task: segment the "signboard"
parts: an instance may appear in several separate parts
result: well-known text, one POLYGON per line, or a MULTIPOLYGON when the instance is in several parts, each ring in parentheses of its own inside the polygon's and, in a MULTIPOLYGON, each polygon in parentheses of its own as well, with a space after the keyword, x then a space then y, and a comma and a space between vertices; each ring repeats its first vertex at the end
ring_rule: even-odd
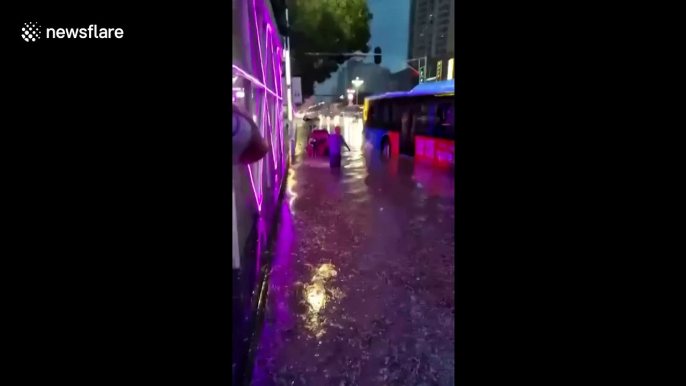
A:
POLYGON ((435 163, 441 165, 447 165, 454 164, 454 151, 455 146, 453 141, 444 140, 440 139, 434 139, 436 149, 435 156, 435 163))
POLYGON ((291 79, 291 83, 293 99, 293 103, 297 105, 302 104, 303 102, 301 87, 301 78, 299 77, 292 77, 291 79))
POLYGON ((437 63, 436 80, 439 81, 443 78, 441 78, 442 74, 442 60, 439 60, 437 63))
POLYGON ((392 155, 396 155, 399 154, 399 145, 400 141, 399 134, 398 132, 394 132, 390 131, 392 132, 388 132, 391 148, 390 150, 392 155))
POLYGON ((454 164, 454 141, 419 136, 415 136, 415 158, 421 160, 427 161, 435 165, 446 166, 454 164))

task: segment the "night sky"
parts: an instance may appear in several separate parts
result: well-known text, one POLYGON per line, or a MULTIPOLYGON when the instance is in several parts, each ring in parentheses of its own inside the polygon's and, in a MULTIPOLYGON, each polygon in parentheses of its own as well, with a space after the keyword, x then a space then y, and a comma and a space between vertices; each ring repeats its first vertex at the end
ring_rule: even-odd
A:
MULTIPOLYGON (((392 72, 396 72, 404 69, 406 65, 409 37, 409 22, 410 0, 368 0, 370 11, 374 15, 371 25, 371 38, 369 44, 372 51, 375 46, 381 47, 382 51, 382 66, 388 68, 392 72)), ((322 84, 315 87, 316 93, 327 94, 332 93, 336 83, 336 72, 329 79, 322 84)), ((373 62, 373 58, 369 57, 366 61, 373 62)))

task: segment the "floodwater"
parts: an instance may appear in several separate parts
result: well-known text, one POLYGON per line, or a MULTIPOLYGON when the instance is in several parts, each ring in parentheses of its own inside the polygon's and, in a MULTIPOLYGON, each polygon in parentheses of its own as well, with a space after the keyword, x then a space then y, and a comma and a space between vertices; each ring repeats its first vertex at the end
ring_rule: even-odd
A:
POLYGON ((401 157, 383 160, 379 154, 363 148, 361 123, 348 120, 344 125, 344 137, 353 150, 344 154, 341 170, 330 170, 327 158, 304 158, 295 164, 289 172, 286 195, 282 204, 276 239, 271 251, 273 262, 269 275, 264 327, 262 331, 253 368, 252 385, 453 385, 455 364, 454 219, 454 179, 453 172, 417 164, 410 158, 401 157))

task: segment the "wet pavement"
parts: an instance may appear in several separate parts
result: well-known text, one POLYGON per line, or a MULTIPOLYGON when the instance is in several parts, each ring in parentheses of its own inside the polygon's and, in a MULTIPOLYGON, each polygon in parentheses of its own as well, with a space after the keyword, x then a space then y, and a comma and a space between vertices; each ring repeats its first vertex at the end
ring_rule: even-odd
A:
POLYGON ((454 180, 452 172, 416 164, 412 159, 401 157, 383 161, 378 153, 363 149, 360 124, 347 124, 343 134, 353 151, 344 154, 342 169, 331 171, 327 159, 307 158, 293 165, 287 181, 287 192, 280 209, 280 221, 275 242, 271 250, 272 266, 269 275, 265 319, 255 359, 252 385, 454 385, 454 316, 455 312, 454 273, 454 180))

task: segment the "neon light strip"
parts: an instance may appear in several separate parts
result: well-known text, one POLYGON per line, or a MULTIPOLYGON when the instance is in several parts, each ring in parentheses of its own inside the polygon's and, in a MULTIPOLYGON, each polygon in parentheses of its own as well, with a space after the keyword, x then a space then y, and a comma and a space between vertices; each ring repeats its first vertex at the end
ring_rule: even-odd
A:
POLYGON ((257 13, 255 4, 255 0, 252 1, 253 5, 253 12, 255 23, 255 32, 258 38, 257 40, 258 42, 259 53, 262 79, 263 84, 265 83, 264 64, 262 53, 261 45, 259 35, 259 25, 257 17, 257 13))
MULTIPOLYGON (((274 86, 274 90, 276 90, 278 95, 280 96, 278 92, 279 90, 277 83, 277 79, 275 67, 274 62, 274 58, 273 56, 271 61, 273 78, 274 86)), ((267 25, 266 31, 267 30, 268 37, 271 37, 273 32, 270 25, 267 25)), ((279 58, 279 54, 278 56, 279 50, 277 46, 276 51, 276 58, 279 58)), ((276 33, 273 34, 276 35, 276 33)))
POLYGON ((261 206, 262 202, 260 198, 258 198, 258 195, 255 188, 255 184, 254 181, 250 167, 250 165, 246 165, 251 183, 252 192, 253 192, 256 202, 258 208, 258 212, 261 212, 261 206))
MULTIPOLYGON (((268 9, 265 5, 263 8, 264 12, 264 18, 266 22, 271 28, 275 35, 277 35, 278 28, 277 30, 276 26, 272 23, 271 15, 268 9)), ((280 42, 278 38, 273 40, 276 42, 276 48, 281 49, 282 49, 280 42)))
MULTIPOLYGON (((279 96, 282 96, 281 83, 281 74, 279 70, 278 72, 278 79, 276 91, 279 96)), ((282 60, 281 50, 277 46, 277 54, 272 63, 273 67, 275 67, 274 63, 279 62, 282 60)), ((276 68, 273 72, 277 73, 276 68)))
POLYGON ((248 80, 255 85, 265 90, 280 100, 283 99, 277 95, 274 91, 268 88, 261 82, 243 70, 237 66, 236 65, 232 65, 233 69, 237 71, 238 73, 237 75, 242 77, 248 80))
MULTIPOLYGON (((273 142, 271 139, 271 121, 269 115, 269 109, 267 103, 267 97, 265 94, 264 106, 264 110, 267 116, 267 119, 269 126, 268 128, 270 133, 270 141, 273 146, 273 142)), ((269 57, 269 36, 270 38, 269 29, 265 27, 265 34, 267 38, 266 40, 265 47, 266 45, 265 55, 268 61, 269 57)), ((267 75, 268 65, 267 68, 263 67, 263 74, 265 75, 265 79, 264 80, 266 86, 267 80, 267 75)), ((264 62, 262 64, 264 67, 264 62)))
MULTIPOLYGON (((259 34, 259 26, 255 1, 253 0, 253 13, 255 24, 255 32, 258 39, 258 49, 260 61, 260 67, 263 85, 265 90, 269 90, 266 84, 266 70, 264 62, 259 34)), ((265 94, 263 102, 262 119, 263 137, 266 137, 264 130, 264 116, 266 113, 269 126, 268 128, 271 129, 271 121, 269 117, 267 102, 267 97, 265 94)), ((267 53, 269 49, 269 44, 271 35, 268 33, 269 29, 265 27, 265 48, 267 53)), ((261 176, 263 172, 264 163, 262 160, 259 165, 261 176)), ((279 98, 274 92, 270 93, 279 98)), ((272 153, 273 159, 273 140, 272 143, 272 153)), ((269 18, 262 18, 266 21, 269 18)), ((271 131, 270 133, 270 140, 271 138, 271 131)))
MULTIPOLYGON (((263 96, 262 107, 261 117, 261 121, 262 137, 266 137, 265 132, 265 119, 266 109, 267 95, 266 92, 263 96)), ((263 191, 264 183, 263 179, 264 175, 264 160, 260 160, 258 164, 259 167, 260 195, 263 201, 263 191)))
MULTIPOLYGON (((271 52, 272 61, 271 65, 275 91, 266 87, 268 64, 265 69, 264 59, 262 54, 256 6, 255 0, 253 0, 253 10, 255 25, 255 30, 258 44, 261 70, 262 82, 237 66, 232 64, 233 70, 237 71, 238 75, 248 80, 253 84, 275 97, 277 101, 277 105, 276 112, 283 114, 282 107, 278 102, 283 100, 283 93, 281 79, 277 82, 276 77, 276 67, 273 60, 280 58, 279 53, 283 50, 278 41, 273 38, 276 34, 275 29, 269 17, 265 17, 263 21, 266 22, 265 34, 267 55, 271 52), (275 50, 277 54, 276 57, 273 55, 275 50), (271 42, 271 50, 268 49, 271 42)), ((264 94, 262 104, 262 134, 266 137, 264 121, 266 113, 272 148, 272 156, 274 160, 275 183, 278 187, 278 165, 275 152, 274 137, 274 131, 267 103, 268 96, 264 94)), ((261 212, 263 200, 263 194, 258 192, 255 186, 255 182, 250 165, 246 165, 251 183, 251 187, 258 207, 258 212, 261 212)), ((278 129, 276 132, 277 140, 283 147, 283 135, 279 135, 278 129)), ((260 175, 262 174, 264 160, 259 160, 258 166, 260 175)), ((283 124, 282 119, 277 122, 279 127, 283 130, 283 124)), ((268 10, 264 7, 265 15, 269 16, 268 10)), ((279 61, 279 70, 281 70, 281 64, 279 61)), ((283 151, 280 151, 281 155, 285 155, 283 151)), ((259 94, 254 96, 260 98, 259 94)), ((293 106, 288 107, 293 110, 293 106)), ((286 170, 282 167, 282 172, 286 170)))
MULTIPOLYGON (((277 165, 277 160, 275 152, 274 135, 275 131, 271 123, 270 117, 268 114, 268 119, 270 134, 270 139, 272 146, 272 156, 274 164, 275 176, 278 172, 277 165)), ((267 55, 270 53, 269 48, 269 44, 271 40, 272 34, 271 27, 268 23, 265 30, 267 38, 266 49, 267 47, 267 55)), ((272 76, 274 83, 274 89, 278 90, 276 86, 276 75, 274 72, 273 62, 268 56, 267 59, 271 61, 272 67, 272 76)), ((273 59, 273 50, 272 52, 272 59, 273 59)), ((271 109, 269 112, 271 116, 271 109)), ((278 99, 276 102, 278 105, 278 99)), ((266 84, 266 78, 265 81, 266 84)))

